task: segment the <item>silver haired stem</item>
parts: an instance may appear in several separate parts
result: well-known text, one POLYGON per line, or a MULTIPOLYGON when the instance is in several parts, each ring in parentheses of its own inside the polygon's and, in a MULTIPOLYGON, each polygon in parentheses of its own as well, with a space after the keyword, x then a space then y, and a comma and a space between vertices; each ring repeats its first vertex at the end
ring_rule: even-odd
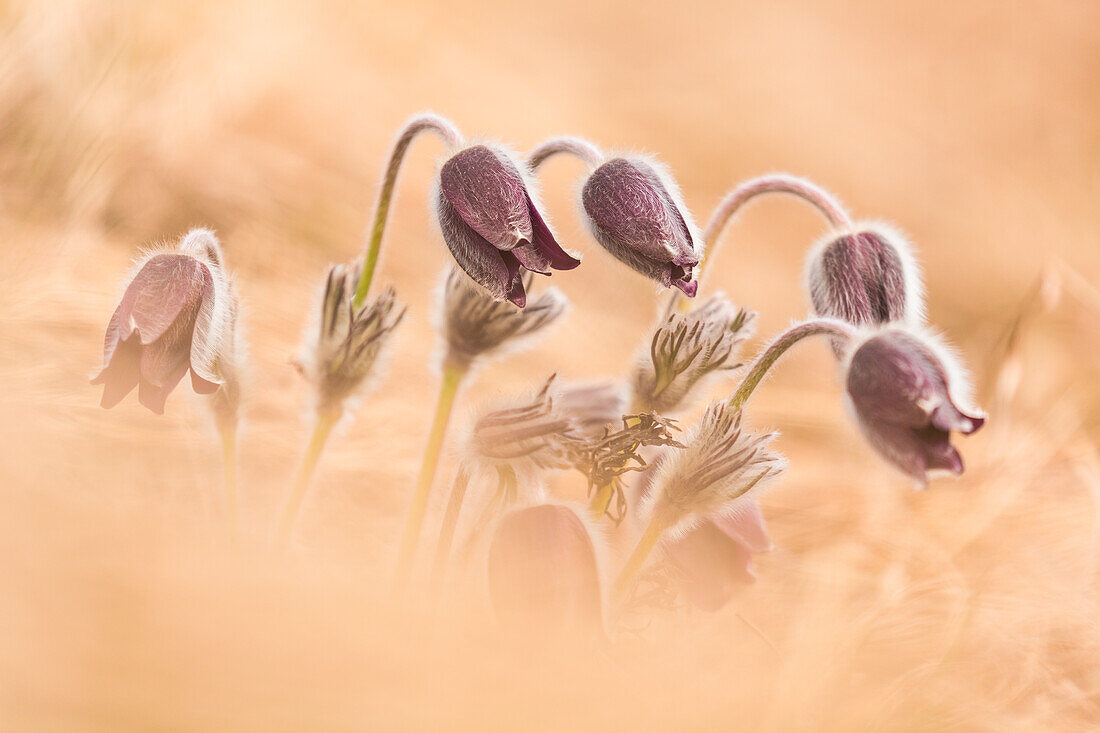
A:
POLYGON ((603 153, 596 145, 582 138, 571 136, 561 136, 546 140, 530 151, 526 157, 526 162, 531 170, 535 170, 550 157, 560 153, 572 154, 582 160, 591 168, 597 167, 604 159, 603 153))
POLYGON ((767 373, 790 348, 803 339, 817 335, 829 335, 845 343, 856 337, 858 329, 844 322, 833 319, 824 318, 804 322, 794 326, 778 336, 757 359, 729 401, 729 405, 735 409, 742 409, 744 405, 767 373))
MULTIPOLYGON (((720 246, 720 237, 728 223, 741 208, 759 195, 771 193, 783 193, 796 196, 814 206, 835 229, 850 229, 853 225, 851 217, 838 199, 821 187, 805 178, 783 173, 773 173, 756 177, 743 182, 727 193, 714 210, 704 232, 704 241, 709 249, 708 258, 712 261, 720 246)), ((680 292, 672 292, 667 311, 672 312, 678 303, 683 303, 680 292)), ((700 262, 700 289, 707 271, 700 262)))
POLYGON ((406 152, 415 137, 424 131, 432 131, 439 135, 451 150, 464 144, 463 137, 455 125, 445 118, 429 113, 414 115, 401 128, 393 145, 382 180, 369 239, 366 249, 364 264, 356 289, 353 304, 358 308, 367 297, 380 253, 382 238, 400 167, 406 152))

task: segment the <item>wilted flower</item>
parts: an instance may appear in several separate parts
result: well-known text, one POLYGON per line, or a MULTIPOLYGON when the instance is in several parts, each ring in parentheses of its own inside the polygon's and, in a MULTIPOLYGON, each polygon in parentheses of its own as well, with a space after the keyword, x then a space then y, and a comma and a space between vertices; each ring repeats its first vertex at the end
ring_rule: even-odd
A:
MULTIPOLYGON (((466 367, 477 358, 507 347, 519 345, 526 337, 539 332, 553 323, 565 312, 568 302, 558 291, 551 289, 545 291, 526 308, 520 311, 507 302, 495 300, 483 290, 474 286, 456 269, 451 269, 444 287, 442 312, 443 318, 443 334, 446 344, 446 361, 466 367)), ((525 285, 530 286, 532 275, 525 275, 525 285)))
POLYGON ((666 555, 678 571, 679 584, 689 602, 699 608, 710 611, 718 610, 729 601, 738 585, 755 582, 756 576, 752 558, 754 553, 771 551, 773 544, 765 527, 762 513, 758 502, 751 497, 740 502, 734 512, 718 515, 704 521, 681 537, 665 545, 666 555))
POLYGON ((515 630, 573 634, 580 632, 602 633, 602 593, 595 545, 588 529, 578 513, 563 505, 543 504, 508 512, 498 523, 489 551, 489 587, 494 609, 500 622, 515 630))
POLYGON ((444 239, 460 267, 474 280, 499 300, 507 300, 522 308, 527 301, 522 275, 524 269, 549 275, 551 270, 569 270, 579 265, 579 261, 561 248, 538 209, 533 196, 534 184, 506 150, 481 144, 465 148, 446 161, 440 171, 437 196, 438 219, 444 239))
POLYGON ((783 458, 767 449, 775 433, 758 435, 745 433, 741 426, 741 413, 723 401, 710 404, 683 449, 672 453, 658 467, 648 499, 654 519, 665 529, 683 532, 701 521, 737 509, 737 502, 768 477, 773 478, 783 471, 786 464, 783 458))
POLYGON ((307 337, 305 354, 301 362, 303 372, 317 390, 320 411, 339 413, 345 401, 360 391, 376 367, 380 354, 405 313, 405 307, 399 307, 393 287, 355 307, 354 292, 359 276, 359 267, 339 264, 330 267, 321 299, 319 322, 307 337))
POLYGON ((555 468, 564 469, 570 467, 571 447, 579 440, 573 420, 558 408, 550 391, 555 377, 551 376, 531 401, 520 406, 489 412, 476 421, 470 439, 471 451, 477 460, 494 464, 509 464, 513 469, 523 465, 536 469, 555 468))
POLYGON ((603 163, 590 174, 582 190, 582 206, 594 237, 609 253, 638 272, 664 286, 675 286, 692 298, 699 284, 692 277, 702 255, 702 240, 670 174, 657 162, 634 156, 629 158, 617 157, 603 163))
POLYGON ((756 314, 736 307, 720 294, 715 294, 700 307, 686 314, 674 313, 655 329, 648 352, 643 355, 634 373, 633 388, 636 407, 665 414, 675 411, 706 377, 722 370, 732 370, 741 365, 734 363, 738 346, 751 336, 756 314))
POLYGON ((193 390, 201 394, 214 394, 225 381, 218 362, 232 357, 227 350, 233 347, 232 327, 236 306, 229 279, 222 266, 218 240, 211 231, 196 228, 184 236, 174 248, 150 252, 141 259, 107 328, 102 369, 91 383, 105 385, 101 405, 106 408, 116 406, 136 385, 141 403, 156 414, 162 414, 167 396, 190 369, 193 390))
POLYGON ((959 406, 959 391, 966 388, 965 379, 954 358, 929 338, 897 328, 891 328, 874 334, 855 347, 848 361, 846 381, 847 393, 864 435, 880 455, 908 475, 925 485, 928 472, 945 470, 960 475, 964 469, 962 458, 949 441, 952 430, 969 435, 983 426, 985 418, 969 408, 959 406))
POLYGON ((893 322, 919 323, 923 317, 923 294, 919 268, 904 237, 892 228, 879 224, 862 224, 843 234, 830 233, 812 249, 807 262, 807 283, 814 310, 819 316, 836 318, 859 326, 878 326, 893 322))

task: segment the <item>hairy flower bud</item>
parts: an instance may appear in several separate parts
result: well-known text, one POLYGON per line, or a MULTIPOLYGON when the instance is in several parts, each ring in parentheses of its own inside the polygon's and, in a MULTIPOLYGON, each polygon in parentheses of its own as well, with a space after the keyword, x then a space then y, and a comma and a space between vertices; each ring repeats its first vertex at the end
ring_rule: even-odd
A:
POLYGON ((673 313, 654 330, 649 350, 642 355, 633 377, 633 391, 636 408, 669 415, 683 406, 689 395, 700 387, 707 377, 720 371, 736 369, 739 365, 735 361, 739 346, 752 335, 756 314, 736 307, 720 294, 716 294, 690 313, 673 313))
POLYGON ((354 304, 354 294, 359 275, 359 266, 337 265, 330 266, 321 299, 319 319, 307 336, 305 353, 300 362, 304 374, 317 391, 319 410, 340 413, 346 400, 362 392, 369 376, 375 372, 378 361, 394 330, 404 316, 405 307, 399 307, 394 289, 389 288, 381 294, 365 301, 358 308, 354 304))
POLYGON ((560 410, 572 419, 579 434, 587 440, 594 440, 603 436, 611 426, 618 424, 627 408, 623 387, 618 382, 606 381, 597 383, 572 385, 566 385, 557 390, 557 403, 560 410))
POLYGON ((201 394, 213 394, 227 381, 219 368, 219 361, 231 359, 233 321, 237 308, 230 280, 223 268, 219 242, 209 230, 196 229, 185 235, 173 249, 151 251, 141 258, 107 327, 102 368, 91 384, 104 384, 102 407, 115 407, 136 385, 141 404, 157 414, 162 414, 167 397, 190 369, 193 390, 201 394))
POLYGON ((444 163, 439 174, 436 198, 439 224, 444 238, 457 263, 471 278, 499 300, 507 300, 522 308, 527 301, 522 274, 525 269, 549 276, 551 270, 570 270, 581 263, 561 248, 537 207, 534 195, 534 183, 509 153, 499 147, 480 144, 462 149, 444 163))
POLYGON ((508 464, 514 469, 525 466, 534 469, 558 468, 563 469, 570 467, 571 448, 579 439, 573 419, 559 409, 553 397, 552 386, 555 377, 551 376, 532 400, 520 405, 487 413, 475 422, 470 439, 471 453, 480 462, 494 464, 508 464))
POLYGON ((702 240, 671 176, 666 169, 655 161, 633 156, 613 158, 603 163, 590 174, 582 189, 582 207, 594 237, 610 254, 643 275, 666 287, 675 286, 692 298, 698 285, 693 273, 702 255, 702 240))
POLYGON ((704 610, 716 611, 728 602, 739 585, 755 582, 756 576, 752 558, 754 553, 769 552, 774 546, 767 532, 759 503, 752 497, 738 503, 736 511, 717 515, 704 521, 681 537, 667 544, 665 548, 666 555, 678 571, 679 584, 689 603, 704 610))
MULTIPOLYGON (((544 291, 526 308, 519 310, 508 303, 496 300, 483 290, 471 285, 468 279, 456 269, 452 269, 444 286, 442 307, 443 333, 446 345, 446 361, 466 366, 479 357, 491 354, 505 348, 520 346, 529 337, 541 332, 557 320, 567 310, 568 302, 558 291, 551 289, 544 291)), ((524 280, 529 288, 532 276, 527 275, 524 280)))
POLYGON ((959 407, 957 394, 966 388, 965 378, 953 357, 928 337, 897 328, 891 328, 876 333, 854 347, 847 364, 846 384, 847 393, 864 435, 882 457, 922 484, 927 484, 928 471, 946 471, 960 475, 964 469, 962 458, 950 442, 951 431, 971 434, 983 426, 985 418, 967 407, 959 407))
POLYGON ((744 432, 741 426, 741 412, 722 401, 710 404, 690 436, 685 441, 685 447, 666 456, 657 469, 647 498, 653 515, 665 529, 682 533, 704 520, 737 509, 739 501, 745 501, 749 491, 759 486, 765 479, 777 477, 786 467, 784 458, 766 449, 776 434, 755 435, 744 432))
POLYGON ((543 504, 508 512, 498 523, 489 551, 489 588, 497 618, 505 626, 520 632, 549 631, 555 634, 602 633, 602 596, 596 549, 588 528, 577 512, 567 506, 552 504, 543 504))
POLYGON ((860 326, 879 326, 894 322, 918 324, 923 320, 923 294, 919 268, 904 237, 892 228, 878 224, 860 224, 853 231, 841 234, 830 233, 811 250, 807 263, 807 285, 814 310, 818 316, 835 318, 860 326))

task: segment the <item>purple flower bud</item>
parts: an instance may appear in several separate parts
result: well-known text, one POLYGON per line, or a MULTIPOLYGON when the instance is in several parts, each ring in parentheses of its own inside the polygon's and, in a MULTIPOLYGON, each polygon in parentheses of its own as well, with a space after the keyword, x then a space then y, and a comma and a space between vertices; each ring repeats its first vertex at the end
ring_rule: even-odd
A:
POLYGON ((460 267, 498 300, 508 300, 520 307, 525 306, 526 296, 522 276, 524 269, 548 275, 551 270, 570 270, 581 263, 560 247, 534 202, 532 182, 524 177, 520 167, 505 150, 475 144, 459 152, 446 161, 440 171, 437 196, 438 218, 444 239, 460 267))
POLYGON ((753 497, 738 503, 735 511, 719 515, 705 521, 681 538, 666 545, 667 557, 679 571, 679 583, 688 601, 697 607, 709 611, 716 611, 729 601, 738 585, 754 583, 756 578, 752 557, 754 553, 769 552, 774 546, 767 532, 759 504, 753 497))
POLYGON ((818 316, 836 318, 857 325, 879 326, 892 322, 920 323, 923 317, 923 296, 919 269, 903 236, 891 228, 880 225, 859 225, 855 231, 839 235, 831 233, 812 249, 807 264, 807 283, 814 310, 818 316))
POLYGON ((582 189, 582 205, 594 237, 609 253, 638 272, 666 287, 675 286, 692 298, 699 284, 693 278, 693 269, 698 265, 702 254, 701 239, 670 175, 657 163, 639 157, 623 158, 609 159, 593 171, 582 189))
POLYGON ((929 471, 947 471, 960 475, 964 469, 962 458, 949 441, 952 430, 969 435, 983 426, 984 417, 958 405, 954 395, 965 386, 965 380, 953 357, 929 339, 895 327, 875 334, 855 348, 848 362, 846 382, 848 394, 863 433, 881 456, 924 485, 929 471))
POLYGON ((112 408, 137 386, 141 404, 158 414, 162 414, 167 396, 190 369, 193 390, 201 394, 214 394, 225 381, 217 364, 231 346, 235 306, 229 281, 220 264, 221 258, 216 237, 207 230, 194 230, 182 239, 174 250, 150 253, 142 259, 107 327, 102 369, 91 383, 105 386, 101 403, 104 408, 112 408))
POLYGON ((580 630, 602 632, 602 594, 595 547, 587 527, 575 511, 563 505, 543 504, 509 512, 498 523, 489 552, 489 587, 494 608, 500 622, 518 631, 534 630, 573 634, 580 630))

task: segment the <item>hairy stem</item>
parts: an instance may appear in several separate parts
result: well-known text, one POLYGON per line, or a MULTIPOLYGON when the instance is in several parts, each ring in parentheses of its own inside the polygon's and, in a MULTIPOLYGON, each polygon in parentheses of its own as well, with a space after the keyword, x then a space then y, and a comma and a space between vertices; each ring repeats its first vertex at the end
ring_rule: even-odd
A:
MULTIPOLYGON (((850 216, 840 202, 826 190, 806 179, 788 174, 776 173, 761 176, 747 180, 728 192, 713 212, 704 232, 704 241, 708 247, 707 258, 712 261, 720 246, 720 237, 728 223, 743 206, 761 194, 782 193, 796 196, 816 207, 834 229, 850 229, 853 225, 850 216)), ((670 296, 669 313, 675 305, 684 311, 689 301, 676 291, 670 296)), ((706 272, 701 261, 699 278, 701 287, 706 272)))
POLYGON ((665 523, 659 514, 655 514, 651 519, 646 529, 622 570, 614 585, 614 603, 617 607, 624 601, 633 584, 635 578, 659 540, 666 527, 665 523))
POLYGON ((856 336, 857 330, 852 326, 842 321, 826 318, 821 318, 797 324, 778 336, 756 360, 729 401, 729 405, 735 409, 741 409, 768 372, 786 351, 804 338, 823 334, 832 336, 839 340, 847 341, 856 336))
POLYGON ((373 223, 371 228, 363 266, 356 289, 353 304, 357 309, 362 304, 368 295, 379 257, 383 235, 400 167, 407 149, 418 134, 427 130, 437 133, 452 150, 464 143, 460 132, 449 120, 432 114, 419 114, 409 119, 400 130, 392 148, 382 180, 376 205, 373 223))
POLYGON ((330 411, 319 411, 310 440, 296 476, 292 490, 278 524, 275 542, 278 549, 286 548, 297 516, 328 438, 339 416, 338 414, 330 411))
POLYGON ((595 168, 604 160, 604 156, 600 149, 592 143, 579 137, 567 136, 562 136, 549 139, 541 143, 528 153, 526 160, 527 164, 531 170, 535 170, 550 157, 560 153, 566 153, 574 155, 582 160, 591 168, 595 168))
POLYGON ((449 420, 461 381, 466 373, 466 368, 449 362, 444 364, 442 381, 428 441, 418 477, 412 502, 403 534, 399 555, 396 579, 398 584, 402 586, 407 582, 427 505, 430 491, 436 471, 449 420))

